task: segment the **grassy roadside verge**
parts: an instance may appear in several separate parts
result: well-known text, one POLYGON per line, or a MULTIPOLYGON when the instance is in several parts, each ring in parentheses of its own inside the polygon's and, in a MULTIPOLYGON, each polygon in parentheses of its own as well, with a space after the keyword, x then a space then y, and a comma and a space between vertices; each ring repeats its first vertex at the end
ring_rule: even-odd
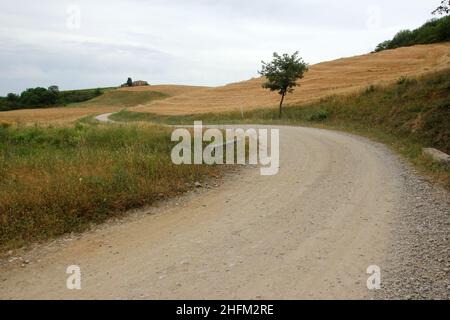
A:
POLYGON ((217 114, 203 114, 187 116, 160 116, 152 114, 131 112, 124 110, 112 116, 113 121, 145 121, 175 124, 187 123, 191 124, 195 120, 201 120, 207 123, 218 123, 222 124, 237 123, 281 124, 311 126, 345 131, 362 135, 386 144, 407 158, 420 170, 438 181, 450 191, 450 165, 435 162, 429 157, 422 154, 423 147, 433 147, 450 154, 450 69, 416 78, 401 78, 394 84, 386 86, 370 86, 362 92, 344 96, 332 96, 315 103, 299 106, 293 106, 284 109, 283 119, 279 120, 277 109, 260 109, 245 112, 243 116, 240 111, 217 114))
POLYGON ((101 125, 91 126, 79 124, 71 127, 14 127, 0 126, 0 252, 25 245, 29 243, 54 237, 69 232, 84 230, 93 223, 100 223, 115 215, 119 215, 126 210, 182 193, 191 188, 195 182, 210 177, 219 177, 222 171, 217 166, 176 166, 171 163, 170 153, 174 144, 170 138, 171 130, 153 125, 101 125))

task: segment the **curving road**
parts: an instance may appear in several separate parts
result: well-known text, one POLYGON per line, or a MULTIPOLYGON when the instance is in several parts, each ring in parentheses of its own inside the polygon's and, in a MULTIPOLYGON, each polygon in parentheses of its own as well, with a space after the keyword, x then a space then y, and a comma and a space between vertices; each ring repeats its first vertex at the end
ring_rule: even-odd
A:
POLYGON ((29 263, 20 267, 12 263, 2 266, 0 284, 0 298, 23 298, 76 299, 80 298, 173 299, 292 299, 345 298, 355 299, 380 297, 366 287, 368 265, 377 265, 388 272, 395 264, 397 234, 409 232, 400 222, 410 207, 409 197, 415 197, 414 192, 406 188, 405 175, 414 175, 401 161, 383 146, 355 136, 331 131, 310 128, 282 127, 280 131, 281 165, 279 175, 262 177, 257 168, 246 168, 229 175, 215 187, 196 191, 155 208, 149 208, 120 222, 110 223, 78 237, 61 240, 28 253, 29 263), (70 265, 80 265, 82 274, 82 290, 72 292, 66 288, 66 268, 70 265))

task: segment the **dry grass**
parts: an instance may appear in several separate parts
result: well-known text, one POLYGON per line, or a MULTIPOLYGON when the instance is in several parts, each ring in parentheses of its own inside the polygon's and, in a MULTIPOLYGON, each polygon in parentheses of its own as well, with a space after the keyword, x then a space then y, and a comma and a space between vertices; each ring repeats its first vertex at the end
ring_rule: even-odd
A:
POLYGON ((170 155, 174 143, 170 139, 171 129, 149 125, 108 125, 84 126, 79 124, 75 126, 57 127, 33 127, 21 128, 0 126, 0 253, 7 249, 21 246, 28 243, 53 237, 69 232, 82 230, 90 225, 124 213, 128 209, 138 207, 185 192, 193 187, 194 183, 208 177, 219 177, 225 167, 213 166, 191 165, 177 166, 172 163, 170 155))
POLYGON ((65 124, 86 116, 90 115, 106 113, 119 111, 122 107, 112 106, 106 106, 100 107, 96 106, 91 108, 83 107, 64 107, 41 109, 28 109, 0 112, 0 121, 11 122, 9 123, 28 124, 34 123, 43 124, 65 124))
MULTIPOLYGON (((369 85, 391 82, 403 76, 411 76, 444 69, 450 67, 450 43, 423 45, 393 50, 389 50, 374 54, 370 54, 321 63, 312 66, 306 76, 301 82, 301 87, 286 99, 287 104, 299 104, 308 103, 329 95, 347 93, 365 88, 369 85)), ((132 111, 147 112, 168 115, 180 115, 237 110, 241 108, 246 110, 264 107, 273 107, 279 102, 279 96, 261 88, 263 79, 257 78, 251 80, 227 85, 222 87, 210 88, 188 92, 165 100, 129 109, 132 111)))
POLYGON ((136 92, 151 91, 161 92, 162 93, 172 97, 177 96, 183 94, 195 92, 201 90, 207 89, 208 87, 195 86, 177 85, 149 85, 151 86, 128 87, 118 89, 118 91, 136 92))

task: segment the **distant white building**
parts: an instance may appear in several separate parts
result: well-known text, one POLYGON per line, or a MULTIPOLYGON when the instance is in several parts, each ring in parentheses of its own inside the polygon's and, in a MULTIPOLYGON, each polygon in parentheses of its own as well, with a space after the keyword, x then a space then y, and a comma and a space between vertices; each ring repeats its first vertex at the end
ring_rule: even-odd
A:
MULTIPOLYGON (((139 80, 137 81, 133 81, 132 83, 132 87, 145 86, 149 86, 149 83, 147 81, 139 80)), ((128 85, 129 84, 125 83, 120 86, 122 87, 128 87, 128 85)))
POLYGON ((146 81, 140 80, 136 81, 135 80, 132 84, 132 86, 147 86, 150 84, 146 81))

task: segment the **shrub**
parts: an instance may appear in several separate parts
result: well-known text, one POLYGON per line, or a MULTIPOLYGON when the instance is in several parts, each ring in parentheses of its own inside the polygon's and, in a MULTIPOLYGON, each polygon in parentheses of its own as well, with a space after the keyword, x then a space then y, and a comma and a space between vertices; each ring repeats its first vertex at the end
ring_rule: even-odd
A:
POLYGON ((329 115, 329 114, 326 110, 320 109, 316 109, 318 110, 313 110, 313 112, 309 115, 308 120, 309 121, 323 121, 327 119, 329 115))
POLYGON ((61 92, 59 96, 58 103, 64 105, 72 103, 77 103, 87 101, 99 96, 103 93, 101 89, 97 88, 98 89, 90 90, 77 90, 67 91, 61 92))

